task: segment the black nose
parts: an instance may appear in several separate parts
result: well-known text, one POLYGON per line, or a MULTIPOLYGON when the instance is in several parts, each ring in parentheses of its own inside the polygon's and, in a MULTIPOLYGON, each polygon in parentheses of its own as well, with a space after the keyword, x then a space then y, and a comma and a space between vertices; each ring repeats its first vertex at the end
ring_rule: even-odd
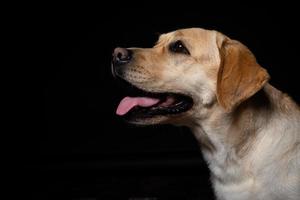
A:
POLYGON ((132 58, 132 54, 131 50, 129 50, 125 48, 122 48, 118 47, 114 49, 113 56, 113 63, 116 65, 126 64, 126 63, 130 62, 131 58, 132 58))

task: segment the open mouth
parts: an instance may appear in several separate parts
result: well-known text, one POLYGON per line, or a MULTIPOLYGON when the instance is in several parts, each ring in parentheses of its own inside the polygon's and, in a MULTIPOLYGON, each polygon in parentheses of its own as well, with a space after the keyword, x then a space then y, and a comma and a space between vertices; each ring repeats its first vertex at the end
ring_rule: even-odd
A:
MULTIPOLYGON (((130 84, 129 88, 130 88, 130 96, 127 96, 121 100, 116 111, 116 114, 122 116, 130 117, 147 118, 152 117, 158 115, 173 115, 185 112, 191 108, 193 104, 193 99, 183 94, 171 93, 155 93, 149 92, 139 89, 134 86, 130 84)), ((127 82, 124 84, 129 84, 127 82)))

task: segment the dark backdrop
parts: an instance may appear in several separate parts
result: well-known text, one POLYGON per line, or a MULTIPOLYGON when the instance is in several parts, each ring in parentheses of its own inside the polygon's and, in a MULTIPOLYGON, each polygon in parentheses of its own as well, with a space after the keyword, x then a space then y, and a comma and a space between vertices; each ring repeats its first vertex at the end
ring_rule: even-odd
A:
POLYGON ((144 47, 151 47, 158 38, 158 34, 182 28, 199 27, 218 30, 246 44, 256 56, 259 63, 268 70, 272 77, 271 83, 278 88, 290 94, 296 101, 300 102, 298 87, 299 83, 297 71, 299 57, 297 44, 297 13, 287 10, 268 10, 252 8, 248 10, 236 10, 219 12, 211 11, 210 7, 199 9, 170 8, 166 9, 127 7, 115 7, 71 5, 44 5, 36 12, 28 12, 29 19, 24 20, 22 40, 27 45, 21 49, 28 54, 29 62, 34 63, 34 68, 26 69, 26 80, 31 83, 26 86, 22 117, 27 121, 24 134, 19 137, 21 157, 19 161, 22 165, 20 186, 30 198, 48 199, 123 199, 151 197, 155 199, 213 199, 209 179, 209 173, 199 151, 199 147, 192 135, 186 128, 176 128, 169 126, 137 127, 129 126, 114 114, 117 104, 125 93, 115 82, 110 71, 111 54, 114 47, 118 46, 127 47, 135 46, 144 47))

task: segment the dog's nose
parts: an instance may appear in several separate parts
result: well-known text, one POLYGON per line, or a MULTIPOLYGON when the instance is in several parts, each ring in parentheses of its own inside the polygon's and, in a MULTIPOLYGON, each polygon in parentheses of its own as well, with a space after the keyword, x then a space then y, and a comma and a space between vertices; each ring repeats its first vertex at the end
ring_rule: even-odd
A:
POLYGON ((122 48, 118 47, 114 49, 113 56, 113 60, 114 64, 118 65, 122 64, 126 64, 126 63, 130 62, 131 58, 132 58, 132 54, 131 50, 129 50, 125 48, 122 48))

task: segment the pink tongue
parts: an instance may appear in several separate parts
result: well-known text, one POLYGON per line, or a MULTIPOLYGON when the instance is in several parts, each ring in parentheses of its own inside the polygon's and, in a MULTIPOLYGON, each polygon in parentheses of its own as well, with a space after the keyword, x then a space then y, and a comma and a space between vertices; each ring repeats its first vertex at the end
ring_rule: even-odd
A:
POLYGON ((145 107, 149 107, 159 102, 159 99, 144 97, 124 97, 126 98, 122 99, 116 111, 116 114, 119 115, 124 115, 130 111, 133 107, 138 106, 145 107))

